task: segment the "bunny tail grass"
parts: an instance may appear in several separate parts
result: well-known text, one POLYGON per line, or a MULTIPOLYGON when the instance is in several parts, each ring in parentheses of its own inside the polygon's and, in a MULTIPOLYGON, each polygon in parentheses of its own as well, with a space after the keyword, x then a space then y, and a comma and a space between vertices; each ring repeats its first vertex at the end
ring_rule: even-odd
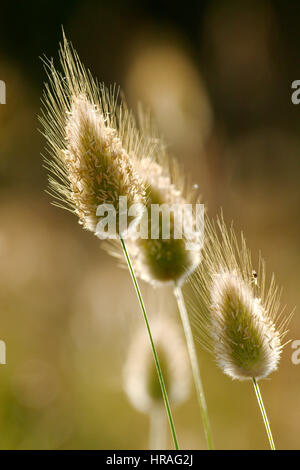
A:
POLYGON ((206 401, 203 387, 201 379, 198 361, 197 357, 196 350, 191 327, 183 296, 181 287, 175 286, 174 292, 177 302, 185 335, 194 381, 197 393, 197 396, 201 412, 203 424, 205 432, 206 439, 209 450, 213 450, 213 443, 210 425, 209 421, 206 401))
POLYGON ((272 450, 276 450, 271 430, 269 422, 261 395, 259 386, 255 378, 252 379, 256 395, 265 426, 269 441, 271 449, 272 450))
POLYGON ((143 315, 146 325, 150 341, 154 359, 157 371, 162 393, 167 414, 169 422, 171 432, 174 443, 175 449, 178 450, 179 448, 176 433, 175 427, 170 407, 168 396, 166 390, 160 365, 152 335, 145 307, 139 286, 135 275, 129 255, 126 246, 125 241, 120 233, 120 239, 122 247, 128 266, 132 279, 137 295, 138 299, 143 315))

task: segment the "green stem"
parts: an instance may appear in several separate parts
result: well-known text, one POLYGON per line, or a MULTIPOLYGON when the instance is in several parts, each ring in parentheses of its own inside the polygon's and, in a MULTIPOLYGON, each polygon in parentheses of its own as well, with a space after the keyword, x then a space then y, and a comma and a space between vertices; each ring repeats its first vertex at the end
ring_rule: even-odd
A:
POLYGON ((258 402, 265 426, 269 441, 271 449, 276 450, 269 422, 264 405, 258 384, 255 378, 252 378, 255 391, 258 402))
POLYGON ((150 341, 154 359, 162 392, 163 397, 166 410, 169 422, 170 428, 174 443, 175 449, 178 450, 179 448, 175 428, 167 393, 165 386, 161 369, 158 358, 153 339, 145 307, 139 286, 136 278, 125 242, 120 234, 120 239, 123 250, 136 292, 146 325, 150 341))
POLYGON ((191 327, 183 296, 181 288, 182 287, 176 286, 174 292, 177 302, 185 335, 194 381, 197 393, 197 396, 201 412, 203 424, 205 432, 208 447, 209 451, 213 449, 213 443, 208 414, 204 391, 201 379, 199 366, 197 357, 196 350, 191 327))

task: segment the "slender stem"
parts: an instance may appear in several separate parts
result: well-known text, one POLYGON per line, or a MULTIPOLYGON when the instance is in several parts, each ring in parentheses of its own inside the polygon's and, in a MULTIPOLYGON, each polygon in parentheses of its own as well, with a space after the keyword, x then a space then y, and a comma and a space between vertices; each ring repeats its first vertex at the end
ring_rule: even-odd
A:
POLYGON ((154 359, 162 392, 163 397, 165 406, 174 443, 175 449, 178 450, 179 448, 175 428, 167 393, 165 386, 161 369, 158 358, 153 339, 145 307, 139 286, 136 278, 125 242, 120 234, 120 239, 123 250, 136 292, 146 325, 150 341, 154 359))
POLYGON ((166 419, 165 415, 164 410, 161 406, 154 406, 150 412, 150 425, 149 448, 151 450, 166 450, 166 419))
POLYGON ((276 450, 269 422, 261 395, 259 386, 255 378, 253 378, 253 383, 256 395, 265 426, 269 441, 271 449, 276 450))
POLYGON ((191 327, 182 292, 181 287, 175 286, 174 292, 177 302, 185 335, 194 381, 197 393, 197 396, 201 412, 203 424, 205 432, 208 447, 209 451, 213 449, 213 443, 208 414, 204 391, 201 379, 200 371, 197 357, 196 350, 191 327))

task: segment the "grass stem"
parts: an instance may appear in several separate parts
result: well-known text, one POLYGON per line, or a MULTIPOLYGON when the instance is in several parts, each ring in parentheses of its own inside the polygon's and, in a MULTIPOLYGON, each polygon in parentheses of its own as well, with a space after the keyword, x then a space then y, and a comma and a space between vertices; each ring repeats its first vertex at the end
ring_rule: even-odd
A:
POLYGON ((154 343, 148 319, 144 303, 138 283, 135 275, 128 251, 127 250, 125 242, 120 234, 120 239, 123 250, 136 292, 146 325, 150 341, 154 359, 162 392, 163 397, 167 415, 168 417, 171 432, 174 443, 175 449, 178 450, 179 448, 176 433, 175 427, 171 411, 168 397, 164 382, 162 373, 158 357, 154 343))
POLYGON ((253 383, 256 395, 265 426, 269 441, 271 449, 276 450, 269 422, 261 395, 259 386, 255 378, 253 378, 253 383))
POLYGON ((175 286, 174 292, 177 302, 185 335, 194 381, 197 393, 197 396, 201 412, 204 429, 208 447, 209 450, 213 450, 213 443, 207 408, 205 396, 201 378, 199 366, 196 351, 194 340, 190 323, 183 296, 181 287, 175 286))

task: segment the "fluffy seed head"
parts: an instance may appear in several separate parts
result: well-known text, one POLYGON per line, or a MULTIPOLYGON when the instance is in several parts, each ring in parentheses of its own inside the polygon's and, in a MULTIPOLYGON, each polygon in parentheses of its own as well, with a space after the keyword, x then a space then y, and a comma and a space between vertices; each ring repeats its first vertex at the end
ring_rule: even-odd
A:
MULTIPOLYGON (((201 247, 200 242, 195 235, 184 232, 182 238, 175 238, 174 233, 174 229, 176 222, 176 215, 170 210, 170 238, 164 239, 162 233, 162 217, 160 215, 157 240, 151 237, 151 204, 165 205, 170 209, 175 206, 182 215, 184 210, 184 205, 188 203, 188 198, 184 196, 184 190, 182 186, 174 184, 174 179, 178 182, 174 171, 172 174, 172 166, 175 170, 175 163, 171 166, 156 161, 150 158, 141 159, 137 167, 138 172, 142 177, 146 184, 147 203, 148 215, 148 239, 139 238, 135 243, 128 244, 133 260, 137 275, 147 282, 155 286, 167 283, 175 283, 181 285, 199 263, 201 258, 201 247), (187 243, 192 243, 193 249, 187 249, 187 243)), ((192 220, 190 222, 192 228, 195 229, 195 221, 191 215, 192 220)))
POLYGON ((70 210, 76 214, 84 228, 94 232, 99 219, 96 214, 97 208, 100 204, 111 204, 118 214, 120 196, 127 196, 127 205, 144 204, 145 188, 135 171, 132 163, 131 154, 134 150, 134 136, 127 136, 133 130, 130 126, 130 116, 124 104, 119 104, 114 90, 109 91, 103 86, 97 84, 82 65, 76 53, 64 38, 64 43, 60 50, 60 56, 63 74, 58 73, 51 61, 46 63, 49 80, 44 96, 44 107, 41 118, 50 156, 46 161, 51 174, 49 180, 51 192, 58 201, 59 205, 70 210))
MULTIPOLYGON (((163 406, 163 399, 151 349, 146 337, 145 327, 137 330, 132 342, 124 369, 124 389, 130 401, 136 409, 147 414, 154 407, 163 406)), ((188 359, 184 343, 177 325, 171 320, 164 317, 160 317, 154 321, 151 326, 154 340, 159 358, 167 392, 172 406, 180 403, 186 399, 190 390, 190 372, 188 359)))
MULTIPOLYGON (((162 216, 159 217, 158 236, 155 240, 151 235, 151 205, 154 204, 171 208, 176 205, 179 212, 183 214, 185 204, 191 204, 197 202, 193 191, 182 176, 182 172, 174 160, 169 156, 162 138, 159 133, 149 114, 140 109, 137 127, 139 131, 139 145, 136 154, 143 156, 135 161, 135 168, 146 187, 146 211, 143 216, 148 219, 148 238, 131 239, 127 241, 127 246, 134 265, 136 275, 154 286, 160 286, 166 284, 173 284, 182 285, 190 274, 195 270, 201 259, 201 241, 196 231, 196 222, 194 212, 189 215, 188 224, 185 224, 182 238, 175 238, 174 233, 175 217, 174 212, 170 209, 170 238, 164 239, 162 235, 162 216)), ((111 255, 121 258, 119 247, 112 243, 108 243, 107 248, 111 255)))
POLYGON ((254 377, 259 378, 264 377, 276 369, 280 358, 281 348, 279 334, 275 329, 274 323, 269 319, 259 299, 254 296, 250 288, 236 272, 226 271, 214 275, 211 290, 212 332, 217 360, 219 365, 228 376, 250 378, 254 377))
POLYGON ((253 378, 260 379, 266 377, 277 369, 282 349, 281 340, 286 333, 284 327, 289 319, 279 320, 281 316, 279 301, 281 297, 273 277, 267 290, 265 286, 266 282, 265 267, 263 260, 259 259, 257 272, 253 270, 250 256, 243 235, 239 244, 232 227, 229 231, 221 217, 216 225, 206 220, 206 234, 203 252, 203 260, 191 282, 194 289, 195 296, 194 311, 196 326, 198 330, 200 343, 214 354, 218 364, 224 373, 235 379, 243 380, 253 378))

